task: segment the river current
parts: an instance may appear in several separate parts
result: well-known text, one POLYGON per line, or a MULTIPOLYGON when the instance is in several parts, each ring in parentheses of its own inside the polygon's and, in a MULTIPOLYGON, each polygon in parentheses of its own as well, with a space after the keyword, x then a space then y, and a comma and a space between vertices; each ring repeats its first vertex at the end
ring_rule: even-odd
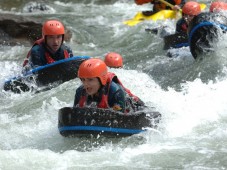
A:
MULTIPOLYGON (((22 45, 10 46, 4 45, 0 46, 0 132, 0 169, 5 170, 19 169, 23 170, 38 169, 60 169, 153 169, 205 169, 218 170, 227 168, 227 99, 227 67, 226 37, 224 36, 215 54, 204 56, 203 60, 194 60, 187 47, 178 50, 173 58, 167 57, 167 51, 163 50, 163 40, 160 34, 155 34, 144 31, 148 28, 154 28, 167 25, 170 32, 174 32, 176 20, 154 21, 145 21, 131 28, 122 22, 131 18, 139 11, 151 9, 151 5, 136 6, 133 0, 76 0, 54 1, 40 1, 48 6, 48 10, 42 12, 36 11, 28 12, 29 0, 0 0, 0 14, 12 13, 17 15, 30 16, 46 19, 60 19, 72 33, 72 40, 66 43, 72 47, 75 56, 87 56, 104 58, 105 54, 112 51, 120 53, 124 59, 124 69, 109 69, 116 74, 125 86, 142 99, 148 106, 155 107, 162 115, 162 119, 157 130, 150 129, 143 133, 123 138, 65 138, 60 135, 57 127, 58 119, 58 110, 63 107, 72 106, 76 89, 81 83, 79 79, 72 80, 50 90, 36 94, 29 92, 18 94, 3 91, 4 80, 20 73, 23 61, 31 46, 22 45)), ((208 7, 210 2, 204 1, 208 7)))

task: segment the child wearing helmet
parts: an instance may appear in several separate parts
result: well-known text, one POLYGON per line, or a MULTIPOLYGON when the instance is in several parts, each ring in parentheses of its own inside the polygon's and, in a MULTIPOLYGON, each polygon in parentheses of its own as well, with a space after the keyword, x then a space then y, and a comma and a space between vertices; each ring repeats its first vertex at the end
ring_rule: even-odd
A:
POLYGON ((176 33, 187 33, 188 26, 190 22, 191 22, 193 18, 201 13, 201 8, 199 3, 198 2, 190 1, 188 2, 186 2, 182 9, 182 18, 177 21, 176 28, 176 33))
POLYGON ((171 10, 179 10, 181 6, 185 3, 185 0, 165 0, 167 3, 168 1, 168 3, 173 5, 173 8, 172 8, 169 6, 158 0, 134 0, 137 5, 141 5, 147 3, 151 3, 153 6, 153 10, 151 11, 143 11, 143 13, 145 16, 149 16, 155 14, 155 13, 161 11, 159 10, 164 10, 168 9, 171 10))
POLYGON ((107 66, 111 68, 122 68, 123 66, 123 57, 119 54, 114 52, 110 52, 108 53, 107 53, 104 59, 104 61, 107 66))
POLYGON ((74 107, 94 107, 107 109, 110 108, 116 111, 119 111, 125 113, 132 111, 135 111, 141 108, 144 104, 138 97, 132 94, 129 90, 125 88, 115 74, 108 72, 106 64, 100 59, 96 58, 92 58, 84 61, 79 67, 78 76, 81 80, 82 84, 76 91, 74 102, 74 107))
POLYGON ((34 68, 38 66, 41 66, 49 64, 59 60, 71 57, 73 57, 73 54, 71 49, 63 43, 64 39, 65 30, 63 25, 60 21, 56 20, 48 20, 43 24, 42 31, 42 38, 36 41, 28 53, 26 58, 23 64, 23 67, 27 67, 34 68))

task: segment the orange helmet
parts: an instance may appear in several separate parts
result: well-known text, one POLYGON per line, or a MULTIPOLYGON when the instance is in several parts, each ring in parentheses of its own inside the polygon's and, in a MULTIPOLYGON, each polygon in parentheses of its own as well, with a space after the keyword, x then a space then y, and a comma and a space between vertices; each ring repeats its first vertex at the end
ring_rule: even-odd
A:
POLYGON ((105 57, 104 62, 105 62, 107 66, 115 68, 118 68, 123 67, 123 60, 121 55, 117 53, 113 52, 108 53, 105 57))
POLYGON ((182 10, 183 14, 192 15, 196 16, 197 15, 201 13, 201 8, 199 3, 192 1, 188 1, 190 2, 185 3, 185 5, 184 5, 182 10))
POLYGON ((105 63, 100 59, 96 58, 93 58, 83 61, 79 67, 78 73, 78 77, 81 78, 93 78, 98 77, 100 80, 102 85, 106 85, 107 81, 107 67, 105 63))
POLYGON ((210 6, 210 12, 219 12, 223 10, 227 10, 227 3, 223 2, 222 2, 216 1, 218 2, 212 2, 210 6))
POLYGON ((60 22, 56 20, 51 20, 47 21, 43 24, 42 31, 43 36, 50 35, 62 35, 60 34, 64 35, 65 34, 65 30, 63 24, 60 22))

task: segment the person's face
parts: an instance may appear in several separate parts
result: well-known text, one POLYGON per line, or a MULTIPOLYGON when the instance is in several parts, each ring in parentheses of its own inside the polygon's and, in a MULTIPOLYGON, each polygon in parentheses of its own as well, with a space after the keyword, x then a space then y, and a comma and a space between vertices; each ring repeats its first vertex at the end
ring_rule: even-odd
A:
POLYGON ((46 43, 49 48, 54 52, 56 52, 60 47, 62 43, 63 37, 62 35, 47 35, 46 38, 46 43))
POLYGON ((184 14, 183 16, 185 20, 187 23, 188 25, 194 17, 194 15, 192 15, 184 14))
POLYGON ((97 93, 101 86, 100 82, 98 78, 81 78, 82 84, 83 82, 84 89, 85 89, 87 94, 89 95, 93 95, 92 96, 97 93))

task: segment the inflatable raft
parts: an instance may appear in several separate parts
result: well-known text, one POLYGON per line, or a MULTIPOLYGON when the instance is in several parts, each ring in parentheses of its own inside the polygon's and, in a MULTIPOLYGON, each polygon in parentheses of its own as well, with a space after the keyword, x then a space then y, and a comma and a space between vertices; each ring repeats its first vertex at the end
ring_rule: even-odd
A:
POLYGON ((215 13, 205 12, 207 13, 202 13, 195 17, 190 24, 188 29, 189 37, 189 42, 190 50, 192 54, 195 59, 199 56, 208 53, 213 52, 215 49, 215 45, 219 40, 220 36, 227 31, 227 17, 222 13, 215 13))
POLYGON ((132 114, 125 114, 118 112, 106 109, 92 108, 79 108, 65 107, 60 109, 58 113, 58 128, 61 135, 65 137, 85 136, 92 135, 102 135, 106 136, 115 137, 129 136, 135 134, 141 133, 141 132, 145 131, 145 128, 156 128, 162 115, 159 112, 153 111, 144 110, 136 112, 132 114))
POLYGON ((128 25, 129 26, 134 26, 138 24, 143 21, 148 20, 154 21, 161 20, 169 19, 173 19, 177 18, 177 12, 176 12, 172 10, 162 10, 152 15, 144 15, 144 12, 139 12, 133 17, 135 18, 125 21, 124 20, 124 24, 128 25))
POLYGON ((188 41, 188 37, 187 33, 176 33, 174 34, 168 35, 163 38, 164 40, 164 50, 166 50, 172 48, 178 48, 190 46, 189 45, 188 41))
POLYGON ((82 62, 91 57, 85 56, 77 56, 73 57, 57 61, 53 63, 43 66, 38 67, 32 70, 23 73, 23 75, 14 77, 10 79, 5 81, 3 89, 6 91, 11 91, 15 93, 19 93, 33 90, 39 88, 41 88, 47 90, 60 84, 64 82, 68 81, 77 77, 77 73, 79 66, 82 62))
MULTIPOLYGON (((138 24, 143 21, 149 20, 154 21, 161 20, 172 19, 176 19, 181 18, 182 14, 181 9, 180 11, 168 10, 162 10, 153 14, 153 12, 152 11, 148 11, 138 12, 132 19, 122 22, 126 25, 130 26, 134 26, 138 24), (150 12, 150 16, 149 14, 150 12)), ((203 11, 206 7, 206 4, 201 3, 200 6, 203 11)), ((159 0, 163 2, 163 3, 167 3, 167 2, 163 0, 159 0)), ((168 6, 174 6, 172 5, 168 3, 168 6)))

